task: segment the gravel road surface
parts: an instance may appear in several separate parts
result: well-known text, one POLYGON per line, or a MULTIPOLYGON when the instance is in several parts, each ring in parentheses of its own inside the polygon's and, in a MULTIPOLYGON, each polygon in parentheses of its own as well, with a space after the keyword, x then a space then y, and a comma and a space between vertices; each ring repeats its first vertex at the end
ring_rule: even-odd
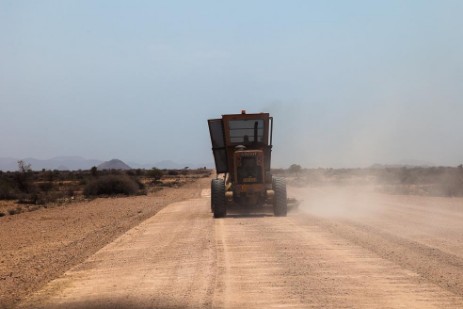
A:
POLYGON ((461 200, 399 197, 374 194, 368 197, 357 198, 350 192, 347 200, 327 190, 311 191, 295 188, 289 193, 298 198, 311 199, 312 203, 303 203, 300 210, 288 213, 288 217, 273 217, 270 209, 254 214, 231 213, 224 219, 213 219, 210 213, 209 190, 203 188, 201 197, 172 204, 124 234, 89 258, 23 301, 19 308, 250 308, 463 308, 463 296, 462 217, 461 200), (337 208, 340 201, 335 198, 340 198, 342 209, 349 208, 348 213, 337 208), (326 207, 321 207, 322 197, 326 198, 326 207))

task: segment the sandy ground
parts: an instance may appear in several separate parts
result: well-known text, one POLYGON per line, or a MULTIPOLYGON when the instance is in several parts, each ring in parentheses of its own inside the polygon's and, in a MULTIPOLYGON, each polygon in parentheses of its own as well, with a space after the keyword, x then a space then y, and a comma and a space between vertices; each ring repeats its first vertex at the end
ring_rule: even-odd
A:
POLYGON ((49 281, 60 276, 68 269, 82 262, 87 258, 128 230, 154 215, 165 206, 173 202, 193 198, 200 196, 200 188, 209 184, 210 179, 201 179, 195 183, 191 183, 179 188, 167 188, 147 196, 143 196, 123 198, 100 198, 89 202, 75 203, 46 209, 42 208, 38 210, 0 218, 0 308, 10 308, 17 302, 49 281))
POLYGON ((200 197, 171 204, 120 237, 22 301, 19 308, 277 308, 463 308, 463 259, 460 245, 463 237, 461 219, 463 213, 462 199, 428 198, 385 195, 361 192, 356 188, 332 188, 302 189, 290 188, 291 195, 305 200, 298 211, 289 213, 288 217, 280 218, 273 217, 270 210, 251 215, 232 213, 224 219, 212 219, 209 209, 209 191, 204 188, 200 197))

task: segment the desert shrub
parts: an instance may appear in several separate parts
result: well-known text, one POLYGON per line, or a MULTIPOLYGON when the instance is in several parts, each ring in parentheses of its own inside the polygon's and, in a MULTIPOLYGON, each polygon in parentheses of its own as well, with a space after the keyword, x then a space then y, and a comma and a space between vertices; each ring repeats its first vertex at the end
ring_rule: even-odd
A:
POLYGON ((18 197, 18 201, 16 201, 20 204, 44 204, 44 199, 40 194, 36 193, 21 193, 18 197))
POLYGON ((292 164, 289 168, 290 169, 288 169, 291 174, 297 174, 301 172, 302 168, 300 165, 296 164, 292 164))
POLYGON ((46 193, 48 194, 43 194, 39 196, 35 204, 38 205, 45 205, 48 203, 59 203, 63 201, 64 201, 67 196, 73 196, 71 195, 66 195, 71 192, 65 192, 58 190, 53 190, 53 191, 46 193))
POLYGON ((143 176, 145 173, 146 172, 142 169, 136 169, 135 172, 136 175, 139 176, 143 176))
POLYGON ((180 173, 176 170, 168 170, 167 173, 169 176, 178 176, 179 174, 180 173))
POLYGON ((92 176, 94 177, 98 176, 98 170, 96 166, 93 166, 90 170, 92 176))
POLYGON ((57 173, 53 171, 49 170, 51 171, 44 171, 43 174, 44 179, 50 182, 53 182, 57 177, 57 173))
POLYGON ((131 169, 132 170, 127 170, 126 173, 127 175, 132 177, 135 176, 136 176, 136 174, 135 170, 131 169))
POLYGON ((146 174, 147 177, 151 178, 155 181, 159 181, 162 177, 164 173, 159 169, 155 167, 151 168, 153 169, 147 171, 146 174))
POLYGON ((53 183, 50 181, 46 181, 48 182, 43 182, 38 184, 39 189, 44 192, 49 192, 53 187, 53 183))
POLYGON ((211 176, 212 172, 209 170, 205 172, 206 173, 200 174, 201 179, 202 178, 206 178, 210 176, 211 176))
POLYGON ((75 187, 70 187, 66 189, 66 196, 71 197, 73 197, 75 195, 76 189, 75 187))
POLYGON ((134 195, 138 193, 139 187, 135 181, 126 175, 105 175, 107 176, 102 176, 89 182, 85 187, 83 192, 85 196, 111 195, 116 195, 120 194, 127 195, 134 195))
POLYGON ((135 181, 137 184, 140 190, 144 190, 146 187, 146 186, 140 179, 136 178, 135 181))
POLYGON ((17 199, 17 193, 13 185, 10 181, 2 179, 0 179, 0 199, 5 200, 17 199))
POLYGON ((0 217, 2 217, 6 215, 4 212, 0 212, 0 217))
POLYGON ((21 207, 16 207, 18 208, 9 209, 8 211, 9 215, 15 215, 21 213, 22 211, 21 207))
POLYGON ((204 177, 204 175, 210 175, 212 174, 212 170, 208 169, 204 167, 204 168, 193 169, 189 170, 189 174, 192 175, 197 175, 199 179, 200 178, 204 177))
POLYGON ((26 193, 30 191, 30 179, 29 174, 20 172, 16 172, 18 173, 15 173, 15 177, 16 187, 20 190, 18 191, 24 192, 26 193))
POLYGON ((31 187, 31 181, 34 176, 33 172, 31 168, 31 165, 21 160, 19 161, 18 162, 18 172, 14 173, 14 180, 19 191, 23 193, 29 193, 34 190, 31 187))

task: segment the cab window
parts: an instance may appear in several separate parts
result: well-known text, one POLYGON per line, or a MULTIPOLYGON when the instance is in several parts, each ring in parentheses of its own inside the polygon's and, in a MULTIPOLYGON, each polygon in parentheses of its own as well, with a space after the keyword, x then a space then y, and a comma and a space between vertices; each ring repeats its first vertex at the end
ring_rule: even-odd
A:
POLYGON ((264 119, 247 119, 245 120, 229 120, 229 126, 230 142, 233 144, 242 144, 244 145, 258 142, 259 143, 264 143, 264 119))

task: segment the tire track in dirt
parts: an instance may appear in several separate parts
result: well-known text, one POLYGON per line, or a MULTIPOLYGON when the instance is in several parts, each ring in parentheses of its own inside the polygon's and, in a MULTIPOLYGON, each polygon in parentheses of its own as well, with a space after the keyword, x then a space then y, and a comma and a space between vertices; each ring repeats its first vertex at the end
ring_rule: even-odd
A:
POLYGON ((108 198, 100 198, 86 202, 79 202, 58 206, 43 208, 38 210, 0 218, 0 308, 11 308, 29 294, 41 288, 48 282, 63 275, 70 268, 81 263, 100 249, 124 233, 152 216, 170 203, 199 197, 201 192, 200 188, 209 184, 210 179, 202 178, 178 188, 165 188, 147 196, 108 198))
POLYGON ((440 250, 415 241, 409 240, 380 230, 373 227, 345 220, 329 220, 305 215, 297 221, 301 224, 316 224, 338 236, 348 240, 355 244, 372 251, 380 256, 397 264, 404 268, 409 269, 419 274, 424 278, 434 283, 442 288, 463 297, 463 258, 440 250))
POLYGON ((275 307, 304 308, 310 307, 339 308, 443 308, 462 308, 463 299, 450 291, 444 290, 414 272, 400 266, 368 249, 354 243, 335 233, 317 220, 309 221, 297 214, 291 214, 286 218, 276 218, 266 214, 261 215, 235 216, 217 220, 215 233, 224 233, 220 237, 227 250, 228 266, 221 269, 231 273, 219 275, 222 280, 227 280, 227 289, 216 291, 215 299, 228 299, 223 302, 214 302, 214 307, 235 308, 271 308, 275 307))
POLYGON ((211 307, 217 265, 213 232, 213 223, 207 210, 209 207, 206 199, 196 199, 169 205, 155 216, 147 220, 120 237, 78 266, 73 268, 60 278, 52 282, 20 304, 19 308, 72 308, 76 309, 91 308, 204 308, 211 307))

